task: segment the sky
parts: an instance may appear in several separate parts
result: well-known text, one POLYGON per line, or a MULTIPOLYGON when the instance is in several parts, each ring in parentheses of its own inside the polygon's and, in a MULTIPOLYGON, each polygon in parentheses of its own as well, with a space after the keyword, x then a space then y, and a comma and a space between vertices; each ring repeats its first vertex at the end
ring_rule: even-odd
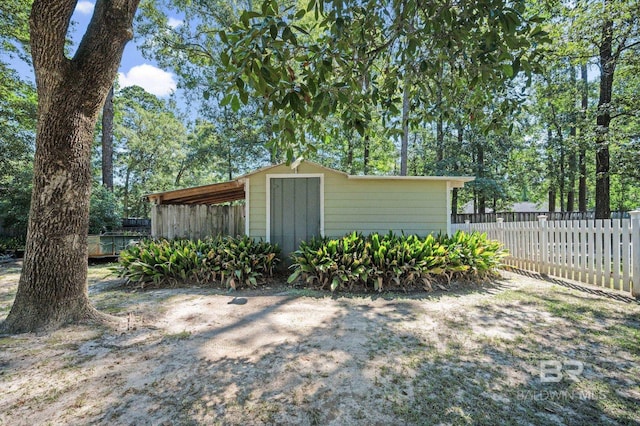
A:
MULTIPOLYGON (((147 91, 157 96, 161 97, 168 96, 177 89, 176 76, 170 72, 165 71, 157 67, 155 63, 144 58, 134 40, 126 44, 119 72, 119 83, 120 87, 125 87, 135 85, 141 86, 147 91)), ((77 44, 85 31, 93 12, 95 1, 81 0, 77 4, 72 20, 76 21, 77 25, 72 37, 77 44)), ((175 17, 171 17, 169 21, 169 25, 178 27, 183 22, 175 17)))
MULTIPOLYGON (((177 90, 177 79, 173 73, 160 69, 154 62, 144 58, 134 40, 131 40, 125 47, 118 77, 120 88, 135 85, 143 87, 148 92, 160 97, 166 97, 177 90)), ((75 25, 69 36, 74 41, 74 48, 78 46, 79 42, 87 27, 94 10, 95 1, 79 0, 72 18, 75 25)), ((23 78, 34 81, 32 67, 15 58, 10 62, 23 78)), ((169 17, 169 25, 177 27, 183 22, 177 17, 169 17)))

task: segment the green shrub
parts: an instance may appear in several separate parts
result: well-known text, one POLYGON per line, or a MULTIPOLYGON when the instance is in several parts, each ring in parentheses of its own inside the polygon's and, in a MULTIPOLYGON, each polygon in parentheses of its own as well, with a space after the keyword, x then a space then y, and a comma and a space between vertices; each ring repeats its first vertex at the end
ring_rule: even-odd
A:
POLYGON ((22 240, 26 239, 29 213, 32 188, 32 180, 33 176, 31 166, 28 166, 6 181, 0 181, 0 226, 6 235, 16 237, 22 240))
POLYGON ((110 191, 103 186, 94 184, 92 190, 90 201, 89 230, 89 234, 98 234, 104 231, 110 231, 121 227, 121 216, 119 212, 118 203, 114 193, 110 191))
POLYGON ((228 237, 193 241, 184 239, 166 240, 144 240, 120 252, 117 273, 129 281, 144 286, 153 285, 168 285, 186 282, 201 284, 221 284, 233 289, 244 287, 255 287, 273 274, 274 269, 280 260, 278 246, 263 242, 257 242, 247 236, 238 238, 228 237))
POLYGON ((503 252, 498 242, 487 239, 485 234, 458 232, 451 236, 440 235, 435 237, 431 235, 421 238, 414 235, 398 236, 391 232, 382 236, 376 233, 365 237, 355 232, 338 239, 315 239, 301 244, 300 248, 291 255, 293 262, 291 267, 293 271, 288 280, 290 283, 300 279, 307 285, 334 290, 351 290, 355 285, 378 291, 394 288, 408 289, 413 288, 422 288, 432 291, 432 282, 439 281, 449 284, 452 279, 481 279, 493 274, 499 265, 503 252))
POLYGON ((17 237, 10 237, 0 236, 0 255, 9 254, 13 254, 15 251, 24 250, 25 246, 25 237, 21 236, 17 237))

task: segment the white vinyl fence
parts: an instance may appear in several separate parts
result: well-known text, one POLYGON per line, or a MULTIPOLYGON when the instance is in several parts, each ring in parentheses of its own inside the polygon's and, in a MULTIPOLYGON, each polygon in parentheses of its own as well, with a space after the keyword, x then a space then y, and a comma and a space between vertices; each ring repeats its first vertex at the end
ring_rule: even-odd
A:
POLYGON ((640 211, 631 212, 631 219, 547 221, 545 216, 541 216, 537 222, 514 222, 506 223, 499 220, 494 223, 468 223, 452 225, 452 230, 475 231, 487 233, 488 237, 502 242, 510 255, 504 259, 504 263, 517 268, 631 293, 635 297, 640 297, 640 211))

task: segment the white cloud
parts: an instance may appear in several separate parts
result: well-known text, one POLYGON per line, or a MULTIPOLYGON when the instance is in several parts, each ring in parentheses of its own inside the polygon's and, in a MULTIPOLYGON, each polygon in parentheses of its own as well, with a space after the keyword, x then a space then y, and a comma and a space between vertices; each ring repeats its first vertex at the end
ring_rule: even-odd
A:
POLYGON ((77 3, 75 11, 81 14, 88 15, 92 14, 94 9, 94 3, 84 0, 82 0, 77 3))
POLYGON ((143 64, 132 67, 127 73, 119 73, 119 83, 121 87, 125 87, 137 85, 143 88, 148 92, 158 96, 165 96, 170 94, 176 90, 177 85, 173 74, 148 64, 143 64))
POLYGON ((168 18, 168 23, 167 23, 169 27, 174 29, 182 25, 183 23, 183 21, 179 19, 171 17, 168 18))

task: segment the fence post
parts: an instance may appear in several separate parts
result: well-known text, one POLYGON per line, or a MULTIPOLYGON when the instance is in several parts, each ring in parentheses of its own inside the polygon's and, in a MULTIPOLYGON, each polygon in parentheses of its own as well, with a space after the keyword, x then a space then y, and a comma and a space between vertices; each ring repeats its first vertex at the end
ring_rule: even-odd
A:
MULTIPOLYGON (((151 237, 153 238, 157 238, 159 233, 158 230, 160 213, 159 215, 159 208, 157 204, 153 203, 151 206, 151 237)), ((160 218, 160 222, 161 224, 161 220, 160 218)))
POLYGON ((630 211, 631 229, 632 262, 632 269, 631 273, 632 283, 632 287, 631 289, 633 297, 640 298, 640 210, 630 211))
POLYGON ((470 221, 469 219, 465 219, 464 224, 465 222, 465 227, 466 233, 471 233, 470 221))
POLYGON ((497 240, 500 241, 504 246, 504 231, 503 226, 504 218, 500 217, 499 216, 496 220, 497 236, 497 240))
POLYGON ((539 224, 539 240, 540 268, 539 273, 544 275, 548 275, 549 270, 548 255, 548 244, 547 221, 547 215, 540 215, 536 218, 538 218, 539 224))

